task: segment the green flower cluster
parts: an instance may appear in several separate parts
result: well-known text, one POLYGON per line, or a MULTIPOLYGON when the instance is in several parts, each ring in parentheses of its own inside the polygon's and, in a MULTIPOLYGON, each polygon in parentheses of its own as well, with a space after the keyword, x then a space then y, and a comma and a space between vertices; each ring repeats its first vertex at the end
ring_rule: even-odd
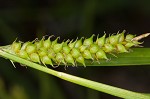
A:
POLYGON ((101 37, 97 36, 96 40, 92 40, 95 35, 93 35, 89 38, 82 38, 74 40, 76 41, 70 40, 72 41, 66 40, 68 41, 63 41, 62 43, 58 43, 58 38, 57 38, 53 41, 52 41, 49 39, 53 36, 49 36, 46 40, 44 36, 41 40, 35 40, 31 42, 24 42, 26 43, 18 42, 14 41, 12 45, 11 46, 11 53, 16 55, 22 58, 35 62, 44 64, 46 67, 46 64, 54 67, 53 64, 54 63, 58 65, 62 63, 63 65, 71 64, 75 67, 76 63, 80 63, 84 65, 85 67, 85 63, 84 61, 85 59, 96 60, 98 61, 102 59, 108 59, 106 55, 106 53, 113 53, 111 54, 117 53, 121 53, 128 52, 128 49, 133 46, 137 46, 142 43, 132 39, 135 38, 135 35, 127 34, 126 36, 124 35, 125 31, 123 31, 123 32, 115 34, 112 35, 106 38, 106 34, 105 34, 101 37))

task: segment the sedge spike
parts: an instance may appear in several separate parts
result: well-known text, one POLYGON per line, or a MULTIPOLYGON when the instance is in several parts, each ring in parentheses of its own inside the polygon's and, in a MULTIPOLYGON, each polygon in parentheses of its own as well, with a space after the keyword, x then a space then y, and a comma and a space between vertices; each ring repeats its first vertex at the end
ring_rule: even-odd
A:
POLYGON ((107 54, 111 54, 115 56, 115 54, 121 53, 125 53, 130 52, 130 48, 134 46, 137 47, 139 47, 142 43, 138 41, 150 35, 150 33, 146 33, 139 36, 137 36, 130 34, 125 35, 125 29, 124 31, 119 33, 119 30, 116 34, 110 35, 107 37, 106 38, 106 32, 102 37, 96 36, 96 40, 94 39, 95 35, 93 34, 91 37, 87 38, 83 37, 79 39, 77 38, 75 41, 71 40, 64 41, 61 43, 56 42, 58 41, 59 37, 58 37, 53 41, 52 42, 50 38, 54 36, 49 36, 46 40, 44 36, 41 40, 37 40, 37 39, 31 42, 29 41, 24 43, 16 40, 8 47, 4 47, 4 50, 21 58, 23 58, 27 60, 29 60, 36 63, 43 64, 44 66, 51 65, 52 67, 56 67, 59 65, 66 65, 64 66, 70 65, 77 66, 75 65, 80 64, 86 66, 85 60, 98 61, 99 64, 101 60, 108 60, 107 54))

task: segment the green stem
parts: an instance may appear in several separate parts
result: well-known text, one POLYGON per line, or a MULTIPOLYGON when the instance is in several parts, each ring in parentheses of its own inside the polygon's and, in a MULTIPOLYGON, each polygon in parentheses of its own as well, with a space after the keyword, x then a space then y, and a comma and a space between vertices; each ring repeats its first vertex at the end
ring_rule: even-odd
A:
POLYGON ((150 97, 146 95, 134 92, 119 88, 104 84, 93 81, 78 77, 71 75, 61 72, 56 71, 45 67, 41 65, 35 63, 21 58, 14 55, 10 54, 6 52, 1 49, 0 50, 0 56, 1 56, 8 59, 13 61, 16 62, 23 64, 27 66, 38 70, 55 76, 70 82, 80 85, 93 89, 99 91, 113 95, 118 97, 132 99, 149 99, 150 97))

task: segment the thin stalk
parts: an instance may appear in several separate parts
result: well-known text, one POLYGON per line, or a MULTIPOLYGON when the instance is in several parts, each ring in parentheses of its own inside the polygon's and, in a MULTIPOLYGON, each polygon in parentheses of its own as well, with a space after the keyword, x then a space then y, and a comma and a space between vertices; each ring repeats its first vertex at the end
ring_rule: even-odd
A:
POLYGON ((99 91, 113 95, 121 98, 134 99, 150 99, 150 97, 146 95, 139 93, 123 89, 115 87, 108 85, 93 81, 78 77, 68 74, 61 72, 56 71, 43 66, 27 60, 21 58, 14 55, 10 54, 6 52, 1 49, 0 50, 0 56, 1 56, 10 60, 23 64, 27 66, 38 70, 55 76, 67 81, 83 86, 99 91))

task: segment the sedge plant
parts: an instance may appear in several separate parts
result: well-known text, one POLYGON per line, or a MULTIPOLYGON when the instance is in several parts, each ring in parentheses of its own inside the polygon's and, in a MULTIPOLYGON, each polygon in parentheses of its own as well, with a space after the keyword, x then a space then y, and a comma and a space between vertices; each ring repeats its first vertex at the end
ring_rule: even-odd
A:
POLYGON ((17 62, 24 65, 38 70, 55 76, 70 82, 89 88, 109 94, 122 98, 133 99, 150 99, 148 95, 119 88, 108 85, 93 81, 83 78, 78 77, 51 69, 46 66, 50 65, 55 68, 56 67, 60 65, 60 64, 66 66, 64 67, 71 66, 78 66, 78 64, 85 66, 121 66, 142 65, 148 65, 150 64, 149 59, 150 59, 150 55, 149 48, 135 48, 131 49, 132 46, 139 47, 142 43, 138 41, 148 36, 150 33, 143 34, 139 36, 137 36, 130 34, 125 35, 125 31, 123 31, 123 32, 111 35, 112 36, 106 37, 106 33, 101 37, 97 36, 96 40, 93 40, 94 36, 93 34, 90 38, 86 38, 82 37, 81 39, 62 41, 64 42, 60 43, 57 42, 59 38, 56 38, 53 42, 49 39, 53 36, 49 36, 46 40, 44 36, 41 40, 35 39, 34 41, 30 42, 23 42, 15 40, 11 45, 3 46, 0 47, 0 56, 8 59, 12 62, 15 67, 14 62, 17 62), (127 59, 131 61, 123 61, 127 59), (141 50, 145 50, 143 51, 141 53, 141 50))

